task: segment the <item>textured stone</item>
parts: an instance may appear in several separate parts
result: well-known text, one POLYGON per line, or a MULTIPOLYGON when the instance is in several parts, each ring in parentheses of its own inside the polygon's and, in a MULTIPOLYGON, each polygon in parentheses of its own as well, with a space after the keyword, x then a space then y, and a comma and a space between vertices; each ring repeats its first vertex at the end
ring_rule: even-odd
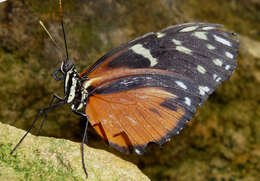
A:
MULTIPOLYGON (((79 143, 75 143, 67 140, 61 139, 42 137, 37 137, 29 134, 20 146, 15 152, 13 156, 9 154, 14 145, 18 142, 25 132, 24 131, 5 124, 0 123, 0 181, 11 180, 85 180, 85 175, 83 171, 81 162, 80 145, 79 143)), ((85 149, 85 159, 86 165, 89 175, 89 180, 143 180, 141 181, 150 180, 133 164, 123 160, 105 151, 91 148, 86 146, 85 149)))

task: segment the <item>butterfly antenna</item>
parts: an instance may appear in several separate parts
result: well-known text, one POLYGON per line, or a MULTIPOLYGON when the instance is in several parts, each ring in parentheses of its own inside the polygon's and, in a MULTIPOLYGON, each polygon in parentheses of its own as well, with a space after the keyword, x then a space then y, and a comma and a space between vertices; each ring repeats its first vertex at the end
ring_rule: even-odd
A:
POLYGON ((68 48, 67 47, 66 37, 64 25, 63 20, 63 13, 62 4, 62 0, 59 0, 60 12, 60 19, 63 33, 64 41, 66 52, 66 61, 69 60, 68 48))
POLYGON ((63 52, 63 49, 59 46, 58 45, 55 40, 51 35, 50 33, 45 26, 41 20, 40 19, 39 23, 46 32, 47 33, 49 37, 52 41, 53 44, 60 53, 64 56, 65 56, 63 52))

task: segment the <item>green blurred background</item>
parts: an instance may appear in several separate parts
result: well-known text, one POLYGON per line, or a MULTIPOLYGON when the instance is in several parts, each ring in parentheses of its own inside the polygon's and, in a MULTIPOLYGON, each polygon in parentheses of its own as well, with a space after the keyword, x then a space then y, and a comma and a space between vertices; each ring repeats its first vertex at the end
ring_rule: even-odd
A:
MULTIPOLYGON (((134 163, 148 176, 153 180, 166 180, 187 181, 191 180, 226 181, 256 181, 260 180, 260 0, 128 0, 64 0, 64 17, 70 56, 80 72, 84 70, 91 64, 108 51, 131 39, 151 31, 155 32, 170 25, 187 22, 198 21, 224 24, 227 30, 235 32, 240 35, 241 43, 238 60, 238 67, 230 79, 222 84, 203 106, 182 133, 164 145, 162 149, 155 145, 151 145, 144 156, 122 154, 108 147, 91 128, 89 132, 89 145, 112 152, 121 157, 134 163)), ((17 0, 0 3, 0 121, 22 129, 27 129, 39 109, 49 104, 51 96, 54 92, 63 95, 63 84, 54 80, 50 74, 60 66, 60 59, 47 36, 38 23, 41 19, 61 46, 63 42, 58 12, 57 0, 49 0, 41 1, 37 0, 25 1, 17 0)), ((68 106, 55 109, 50 113, 41 135, 68 139, 79 142, 82 138, 83 126, 78 116, 74 115, 68 106)), ((38 132, 34 129, 33 134, 38 132)))

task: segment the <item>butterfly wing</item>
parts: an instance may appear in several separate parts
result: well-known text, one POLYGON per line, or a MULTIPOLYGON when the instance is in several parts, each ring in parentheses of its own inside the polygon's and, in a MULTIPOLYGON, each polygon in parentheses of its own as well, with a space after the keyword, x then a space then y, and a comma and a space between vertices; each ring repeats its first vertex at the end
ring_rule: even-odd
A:
POLYGON ((135 149, 137 153, 142 153, 149 142, 153 142, 161 144, 168 140, 171 136, 179 133, 196 112, 196 106, 202 104, 221 82, 229 78, 236 67, 236 59, 239 43, 234 39, 234 35, 217 29, 219 25, 203 23, 190 23, 169 27, 156 34, 150 33, 127 43, 112 51, 100 59, 91 67, 80 75, 89 79, 84 82, 84 87, 89 91, 89 100, 86 109, 90 122, 97 132, 101 136, 112 146, 121 151, 128 152, 131 148, 135 149))

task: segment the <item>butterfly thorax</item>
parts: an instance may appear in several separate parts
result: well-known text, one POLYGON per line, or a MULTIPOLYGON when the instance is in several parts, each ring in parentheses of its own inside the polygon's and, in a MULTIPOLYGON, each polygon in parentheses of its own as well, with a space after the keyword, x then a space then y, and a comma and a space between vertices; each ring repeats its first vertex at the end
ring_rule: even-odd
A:
POLYGON ((65 95, 66 103, 71 104, 71 109, 74 110, 79 110, 83 108, 86 104, 87 101, 86 100, 88 96, 88 92, 82 85, 82 80, 74 66, 68 71, 67 71, 64 84, 64 91, 65 95))

